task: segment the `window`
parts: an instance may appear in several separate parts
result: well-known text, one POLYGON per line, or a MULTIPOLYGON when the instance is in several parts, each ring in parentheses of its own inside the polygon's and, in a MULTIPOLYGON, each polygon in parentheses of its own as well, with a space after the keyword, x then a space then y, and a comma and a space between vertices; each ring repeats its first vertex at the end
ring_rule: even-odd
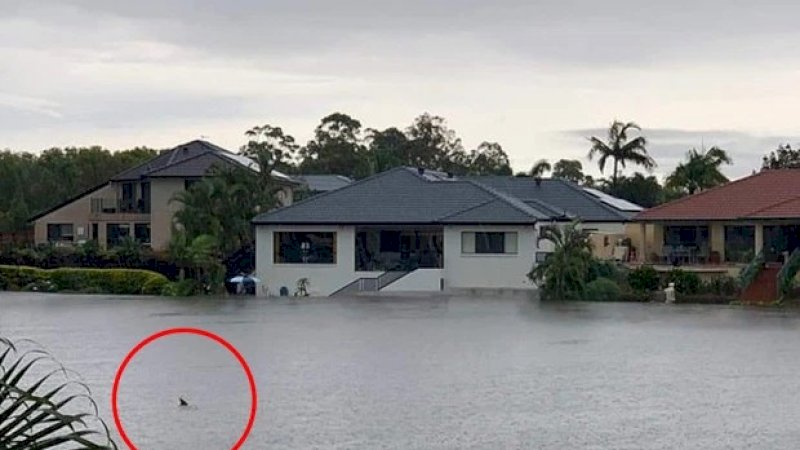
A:
POLYGON ((708 226, 664 226, 664 244, 672 246, 685 246, 702 247, 708 245, 709 237, 709 233, 708 226))
POLYGON ((150 244, 151 240, 151 231, 150 224, 146 223, 139 223, 134 225, 134 236, 137 242, 141 244, 150 244))
POLYGON ((198 179, 185 179, 184 182, 184 189, 187 190, 188 190, 194 185, 201 181, 198 179))
POLYGON ((336 233, 332 232, 274 232, 274 262, 278 264, 284 263, 297 264, 336 264, 336 233))
POLYGON ((151 211, 150 205, 151 203, 151 187, 150 182, 142 182, 140 186, 141 195, 139 201, 137 202, 139 205, 139 212, 149 214, 151 211))
POLYGON ((73 229, 73 224, 47 224, 47 234, 49 242, 71 242, 74 240, 73 229))
POLYGON ((755 226, 725 226, 725 260, 729 262, 749 262, 755 254, 755 226))
POLYGON ((462 232, 462 253, 471 254, 516 254, 518 250, 518 234, 515 232, 462 232))
POLYGON ((380 252, 400 252, 401 242, 401 231, 380 231, 380 252))
POLYGON ((110 223, 107 224, 106 241, 108 247, 114 247, 120 245, 122 241, 126 238, 130 236, 130 228, 129 224, 116 224, 110 223))
POLYGON ((134 187, 133 183, 123 183, 121 187, 122 191, 120 209, 124 212, 129 212, 134 210, 134 187))

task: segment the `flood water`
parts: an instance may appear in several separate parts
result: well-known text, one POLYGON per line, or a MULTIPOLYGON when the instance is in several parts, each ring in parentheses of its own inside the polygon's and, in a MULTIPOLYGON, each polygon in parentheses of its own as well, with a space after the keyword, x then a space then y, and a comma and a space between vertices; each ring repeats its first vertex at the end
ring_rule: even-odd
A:
MULTIPOLYGON (((106 421, 113 426, 109 398, 115 369, 132 346, 156 330, 181 326, 200 327, 219 334, 239 348, 254 370, 260 396, 257 422, 244 449, 499 449, 528 448, 561 449, 657 449, 800 448, 800 313, 789 311, 645 304, 547 304, 524 298, 401 298, 310 300, 126 298, 0 293, 0 335, 14 339, 29 338, 38 341, 70 368, 80 372, 91 387, 106 421)), ((140 450, 228 449, 245 426, 249 399, 245 375, 228 352, 201 337, 177 336, 156 341, 133 359, 120 387, 121 417, 130 436, 140 450), (190 407, 178 408, 178 396, 188 399, 190 407)))

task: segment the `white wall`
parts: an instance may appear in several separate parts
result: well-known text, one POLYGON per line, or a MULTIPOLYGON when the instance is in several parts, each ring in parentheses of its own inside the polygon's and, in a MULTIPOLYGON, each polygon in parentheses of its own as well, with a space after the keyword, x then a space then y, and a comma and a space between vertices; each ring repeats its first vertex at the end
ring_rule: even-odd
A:
POLYGON ((327 296, 343 287, 350 282, 362 277, 374 277, 381 273, 355 272, 355 235, 354 228, 349 226, 268 226, 258 225, 256 229, 256 270, 257 276, 262 282, 258 289, 260 295, 279 295, 280 288, 286 286, 291 296, 295 292, 297 281, 301 278, 308 278, 310 282, 309 293, 314 296, 327 296), (274 231, 311 231, 336 232, 336 264, 274 264, 273 251, 274 242, 273 235, 274 231))
POLYGON ((418 269, 399 279, 380 290, 382 291, 401 292, 427 291, 440 291, 441 280, 444 276, 444 269, 418 269))
POLYGON ((485 226, 445 226, 444 231, 444 267, 445 289, 452 288, 493 288, 532 289, 536 286, 528 279, 527 275, 533 267, 536 252, 538 248, 536 240, 537 232, 534 226, 521 227, 485 226), (470 254, 462 253, 461 240, 462 232, 518 232, 518 250, 516 254, 489 255, 485 254, 470 254))
MULTIPOLYGON (((444 230, 444 269, 420 269, 387 286, 383 291, 439 291, 442 277, 446 288, 485 288, 532 289, 536 287, 527 277, 534 263, 535 255, 538 250, 536 239, 537 233, 536 227, 460 226, 446 226, 444 230), (462 254, 461 235, 463 231, 480 232, 493 231, 518 233, 518 250, 516 254, 489 255, 483 254, 462 254)), ((301 278, 308 278, 310 282, 309 293, 315 296, 327 296, 355 280, 379 276, 383 272, 355 272, 355 231, 353 226, 270 226, 258 225, 256 229, 256 273, 262 284, 258 289, 259 295, 278 295, 284 285, 292 295, 296 289, 296 282, 301 278), (336 264, 275 264, 273 259, 274 231, 316 231, 336 233, 336 264)))

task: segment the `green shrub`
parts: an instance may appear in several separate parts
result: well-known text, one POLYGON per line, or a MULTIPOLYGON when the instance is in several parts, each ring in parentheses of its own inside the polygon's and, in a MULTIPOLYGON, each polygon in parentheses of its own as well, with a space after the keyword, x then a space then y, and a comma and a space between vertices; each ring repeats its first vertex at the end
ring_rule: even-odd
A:
POLYGON ((625 269, 615 262, 611 261, 606 261, 593 258, 590 263, 587 278, 587 282, 593 281, 599 278, 607 278, 613 280, 619 284, 624 284, 626 281, 626 276, 625 269))
POLYGON ((52 283, 54 291, 63 291, 80 292, 89 289, 96 292, 124 295, 135 295, 143 293, 143 287, 149 285, 165 284, 168 279, 159 273, 137 269, 98 269, 76 268, 62 268, 47 270, 28 267, 6 266, 0 266, 0 277, 5 279, 9 286, 37 287, 41 283, 52 283))
POLYGON ((162 286, 161 295, 177 297, 187 297, 199 294, 203 291, 203 287, 201 283, 193 279, 185 279, 177 282, 167 282, 162 286))
POLYGON ((21 266, 0 266, 0 279, 7 289, 16 290, 29 285, 32 283, 43 280, 47 278, 47 273, 45 270, 31 267, 21 266))
POLYGON ((652 266, 640 266, 640 267, 628 273, 628 283, 634 291, 645 292, 651 292, 659 289, 660 283, 660 279, 657 271, 652 266))
POLYGON ((584 299, 591 301, 601 301, 605 302, 614 301, 619 301, 622 296, 622 290, 616 282, 610 279, 601 277, 594 280, 586 285, 584 293, 584 299))
POLYGON ((156 296, 161 295, 164 288, 169 282, 166 278, 160 277, 153 277, 146 281, 142 288, 142 294, 147 295, 156 296))
POLYGON ((682 294, 697 294, 700 290, 702 282, 697 274, 692 272, 687 272, 680 269, 674 269, 667 275, 667 283, 675 283, 675 291, 682 294))
POLYGON ((722 296, 732 296, 736 295, 738 288, 738 284, 735 278, 728 276, 722 276, 724 277, 715 278, 706 283, 702 284, 699 292, 705 294, 710 294, 722 296))

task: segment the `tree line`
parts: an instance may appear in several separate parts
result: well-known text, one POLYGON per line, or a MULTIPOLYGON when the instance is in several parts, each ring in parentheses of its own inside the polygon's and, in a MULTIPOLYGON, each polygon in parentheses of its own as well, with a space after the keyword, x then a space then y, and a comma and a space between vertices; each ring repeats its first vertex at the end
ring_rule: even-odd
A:
POLYGON ((156 150, 143 147, 113 152, 97 146, 87 147, 50 148, 38 154, 24 152, 0 151, 0 222, 0 232, 10 232, 22 230, 31 216, 54 206, 93 187, 100 185, 114 175, 149 159, 157 154, 156 150))
MULTIPOLYGON (((467 150, 461 140, 442 117, 425 113, 416 118, 406 128, 366 129, 359 120, 337 111, 321 119, 310 140, 303 145, 280 127, 268 124, 254 127, 246 132, 247 142, 239 151, 257 160, 262 167, 278 169, 290 174, 339 174, 358 179, 399 166, 419 166, 460 175, 512 175, 511 161, 500 143, 487 141, 467 150)), ((657 166, 647 149, 649 143, 638 124, 614 121, 605 137, 587 136, 587 159, 595 162, 606 178, 595 179, 584 173, 584 164, 578 159, 562 159, 552 163, 542 159, 528 170, 515 174, 521 176, 563 178, 579 184, 596 188, 647 207, 718 185, 727 181, 721 169, 732 162, 727 152, 722 148, 690 149, 685 160, 662 182, 649 172, 657 166), (638 166, 645 170, 625 175, 622 170, 638 166)), ((0 151, 0 231, 16 231, 24 228, 28 218, 105 181, 114 174, 154 157, 156 150, 144 147, 114 152, 96 146, 92 147, 51 148, 38 154, 0 151)), ((800 167, 800 151, 786 144, 764 156, 762 168, 800 167)), ((263 197, 255 199, 255 209, 262 208, 268 203, 263 197)), ((262 196, 270 196, 269 188, 259 188, 262 196)), ((254 186, 243 186, 252 193, 254 186)), ((208 190, 206 200, 215 192, 208 190)), ((262 178, 261 185, 269 181, 262 178)))

